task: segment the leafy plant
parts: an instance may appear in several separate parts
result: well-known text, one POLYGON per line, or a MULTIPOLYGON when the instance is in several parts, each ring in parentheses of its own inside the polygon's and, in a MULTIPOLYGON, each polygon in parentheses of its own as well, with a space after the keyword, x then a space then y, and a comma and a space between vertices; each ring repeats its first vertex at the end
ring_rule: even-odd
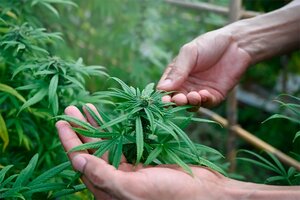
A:
POLYGON ((51 169, 46 171, 40 175, 35 178, 32 178, 38 161, 38 154, 35 154, 29 162, 27 166, 18 174, 14 174, 5 178, 5 177, 8 172, 14 165, 9 165, 3 168, 0 172, 0 199, 18 198, 23 199, 32 199, 32 196, 37 193, 48 193, 48 196, 50 191, 59 190, 66 188, 66 183, 59 183, 54 181, 59 175, 65 169, 70 166, 70 162, 66 162, 56 166, 51 169))
MULTIPOLYGON (((263 123, 268 121, 272 119, 286 119, 293 123, 300 124, 300 98, 291 95, 285 94, 284 94, 280 96, 287 97, 288 97, 295 101, 295 103, 287 103, 283 101, 279 100, 274 100, 277 102, 284 108, 286 108, 289 112, 290 110, 289 115, 285 114, 275 114, 266 119, 263 123)), ((300 138, 300 130, 295 133, 294 142, 299 136, 300 138)))
POLYGON ((290 167, 287 170, 283 165, 273 154, 267 152, 268 158, 272 159, 270 160, 269 160, 258 154, 251 151, 245 150, 240 150, 240 152, 243 152, 253 157, 254 158, 239 157, 238 160, 249 162, 274 173, 275 173, 275 175, 270 177, 265 180, 265 183, 276 183, 286 185, 296 185, 300 184, 300 172, 295 169, 296 168, 290 167))
POLYGON ((160 98, 167 93, 160 91, 155 91, 153 82, 149 84, 142 90, 127 85, 118 78, 112 78, 121 85, 122 89, 112 88, 109 90, 96 93, 104 98, 114 98, 116 101, 113 116, 100 111, 102 119, 95 114, 89 107, 84 106, 100 127, 94 127, 87 123, 72 117, 64 115, 57 117, 78 125, 80 128, 73 128, 77 133, 86 137, 103 138, 104 140, 93 142, 83 144, 72 149, 70 152, 88 149, 96 149, 95 156, 102 156, 107 150, 109 153, 109 162, 117 168, 119 166, 122 154, 126 157, 127 161, 134 164, 144 163, 144 165, 171 164, 177 164, 190 173, 192 172, 187 164, 196 164, 206 166, 223 173, 225 172, 219 167, 205 158, 205 154, 213 154, 222 157, 219 152, 209 147, 202 145, 193 143, 182 129, 181 127, 186 127, 189 122, 193 121, 215 123, 214 121, 207 120, 184 115, 178 116, 179 112, 192 107, 190 106, 172 107, 173 103, 163 103, 160 98))

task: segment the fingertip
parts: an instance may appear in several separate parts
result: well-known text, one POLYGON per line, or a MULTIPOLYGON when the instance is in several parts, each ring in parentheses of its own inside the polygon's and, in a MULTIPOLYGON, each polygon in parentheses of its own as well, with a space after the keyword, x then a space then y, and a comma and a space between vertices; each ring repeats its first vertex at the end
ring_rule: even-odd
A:
POLYGON ((188 102, 186 95, 182 94, 184 93, 180 93, 175 95, 174 95, 171 100, 178 106, 186 105, 188 102))
POLYGON ((195 91, 191 91, 193 92, 189 92, 186 97, 187 97, 187 99, 190 105, 200 105, 201 103, 201 97, 199 93, 195 91))
POLYGON ((171 79, 167 78, 168 79, 165 79, 159 82, 157 86, 157 89, 162 90, 168 91, 172 89, 173 88, 173 84, 171 79))
POLYGON ((69 126, 69 123, 68 122, 63 120, 60 120, 56 122, 55 125, 57 129, 59 129, 65 126, 69 126))
POLYGON ((74 114, 74 110, 75 112, 79 109, 75 106, 71 105, 71 106, 66 107, 64 111, 65 114, 67 115, 71 115, 73 112, 74 114))
POLYGON ((163 96, 161 100, 163 101, 161 102, 167 103, 171 102, 171 96, 170 95, 166 95, 164 96, 163 96))

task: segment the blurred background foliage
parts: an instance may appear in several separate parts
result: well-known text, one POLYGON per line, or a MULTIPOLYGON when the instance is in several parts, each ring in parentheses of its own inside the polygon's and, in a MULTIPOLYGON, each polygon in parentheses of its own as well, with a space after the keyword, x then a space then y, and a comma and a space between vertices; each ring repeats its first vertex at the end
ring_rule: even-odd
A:
MULTIPOLYGON (((45 27, 48 32, 61 32, 64 40, 54 43, 44 42, 50 55, 58 55, 66 60, 81 57, 86 65, 98 65, 105 66, 108 74, 119 78, 128 84, 142 88, 150 82, 157 82, 165 67, 177 54, 181 46, 201 34, 221 27, 227 24, 228 18, 211 12, 198 11, 176 7, 162 0, 90 0, 86 1, 78 0, 72 1, 78 6, 54 4, 54 8, 59 12, 49 12, 49 7, 38 4, 32 7, 28 6, 23 8, 21 13, 13 7, 19 3, 21 7, 26 0, 15 0, 5 5, 9 13, 7 18, 15 18, 21 23, 23 18, 29 19, 33 27, 45 27)), ((254 93, 261 94, 270 102, 281 93, 289 93, 299 97, 299 86, 289 92, 288 87, 280 84, 280 77, 300 75, 300 56, 298 51, 284 56, 274 58, 251 67, 242 78, 241 87, 254 93)), ((239 123, 242 127, 288 154, 294 156, 290 152, 300 152, 300 139, 292 143, 295 132, 299 129, 299 125, 290 123, 283 119, 279 119, 261 124, 267 118, 274 113, 255 107, 239 102, 239 123)), ((8 151, 1 153, 0 163, 4 165, 8 163, 17 165, 21 168, 20 162, 26 164, 31 156, 39 151, 41 160, 47 160, 46 167, 65 160, 62 149, 53 129, 54 124, 52 122, 46 126, 33 128, 37 132, 32 132, 21 141, 18 140, 16 135, 24 132, 16 133, 8 147, 8 151), (41 128, 48 132, 53 134, 43 135, 39 132, 41 128)), ((190 127, 191 136, 198 141, 215 147, 225 154, 226 138, 226 130, 201 124, 195 124, 190 127)), ((243 7, 248 10, 267 12, 281 7, 289 2, 285 0, 243 0, 243 7)), ((269 176, 268 172, 258 170, 247 163, 239 162, 236 174, 242 175, 246 180, 262 182, 269 176)), ((107 89, 113 83, 102 77, 86 78, 86 89, 91 92, 107 89)), ((228 6, 230 0, 203 0, 217 5, 228 6)), ((253 150, 252 146, 239 139, 236 147, 253 150)), ((226 111, 224 103, 212 110, 224 116, 226 111)), ((38 119, 29 118, 28 123, 37 126, 45 122, 38 119)), ((6 68, 0 58, 0 78, 4 76, 6 68)), ((202 2, 202 0, 190 0, 194 2, 202 2)), ((0 32, 3 32, 5 27, 1 27, 0 32)), ((27 123, 25 116, 23 123, 27 123)), ((41 166, 43 162, 39 162, 41 166)))
MULTIPOLYGON (((129 84, 143 86, 150 82, 157 82, 165 67, 177 54, 181 46, 201 34, 221 27, 227 24, 228 18, 211 12, 187 9, 178 7, 160 0, 153 1, 149 0, 127 0, 81 1, 76 1, 78 8, 66 7, 60 9, 61 16, 59 22, 55 16, 51 18, 42 18, 50 29, 62 32, 66 43, 62 43, 58 51, 66 56, 83 57, 87 64, 98 63, 106 67, 109 74, 117 77, 129 84)), ((299 52, 294 52, 284 56, 278 56, 250 67, 242 79, 241 87, 252 92, 263 96, 267 101, 271 102, 281 93, 291 93, 299 97, 299 87, 290 92, 280 86, 280 77, 286 74, 300 76, 300 59, 299 52)), ((262 124, 260 123, 273 113, 241 102, 239 102, 239 123, 247 130, 283 151, 287 153, 300 151, 300 142, 292 143, 295 131, 290 131, 299 129, 299 125, 290 123, 280 119, 262 124)), ((226 129, 211 130, 203 125, 196 125, 192 128, 193 136, 201 142, 209 144, 225 151, 226 129)), ((285 0, 263 0, 243 0, 243 9, 261 12, 268 12, 279 8, 290 2, 285 0)), ((87 84, 88 90, 95 91, 107 88, 111 84, 100 79, 95 78, 87 84)), ((253 174, 257 169, 245 169, 242 162, 237 168, 249 179, 253 179, 253 174)), ((194 0, 190 2, 207 2, 222 6, 229 6, 229 0, 210 0, 204 1, 194 0)), ((238 139, 238 148, 254 149, 250 145, 238 139)), ((225 105, 222 104, 213 110, 225 116, 225 105)), ((262 174, 262 176, 253 181, 261 181, 266 177, 262 174)))

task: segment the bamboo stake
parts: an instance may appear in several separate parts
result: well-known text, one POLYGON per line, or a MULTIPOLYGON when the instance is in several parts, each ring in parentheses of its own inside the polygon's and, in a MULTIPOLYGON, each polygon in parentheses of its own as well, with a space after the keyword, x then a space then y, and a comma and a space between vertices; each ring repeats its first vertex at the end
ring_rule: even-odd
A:
MULTIPOLYGON (((296 170, 300 171, 300 163, 296 160, 285 154, 279 150, 262 140, 242 128, 238 125, 235 125, 231 127, 231 128, 235 134, 242 138, 257 148, 265 151, 270 153, 274 155, 280 160, 284 163, 295 168, 296 170)), ((201 107, 198 112, 201 114, 205 115, 214 120, 220 123, 223 127, 228 127, 228 122, 226 119, 219 115, 205 108, 201 107)))
MULTIPOLYGON (((238 110, 236 94, 237 94, 237 87, 235 87, 228 95, 227 102, 226 111, 227 109, 228 129, 228 134, 226 144, 227 149, 226 154, 227 152, 227 158, 230 163, 230 167, 229 170, 230 172, 234 172, 236 168, 236 135, 232 129, 232 127, 236 125, 238 120, 238 110)), ((238 20, 239 20, 240 16, 241 7, 242 3, 241 0, 232 0, 230 1, 229 10, 229 23, 232 23, 238 20)))
MULTIPOLYGON (((230 13, 229 8, 221 6, 214 5, 209 3, 201 2, 194 3, 180 0, 164 0, 168 3, 182 7, 192 9, 205 11, 209 11, 226 16, 230 15, 228 14, 230 13)), ((257 16, 263 13, 258 12, 242 10, 241 13, 240 17, 243 18, 249 18, 257 16)))

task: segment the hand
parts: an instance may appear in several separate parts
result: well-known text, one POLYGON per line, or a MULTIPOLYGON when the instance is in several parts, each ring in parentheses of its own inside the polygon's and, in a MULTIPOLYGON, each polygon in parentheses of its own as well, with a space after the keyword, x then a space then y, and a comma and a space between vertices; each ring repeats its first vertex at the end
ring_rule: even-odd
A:
POLYGON ((178 92, 172 96, 168 95, 163 97, 163 101, 168 102, 172 101, 179 105, 183 105, 188 104, 209 107, 217 105, 224 99, 227 94, 238 82, 241 76, 251 62, 251 57, 247 52, 240 48, 231 34, 230 28, 227 27, 214 31, 202 35, 190 42, 186 44, 181 48, 179 53, 172 63, 169 64, 161 78, 157 87, 159 90, 172 91, 178 92))
MULTIPOLYGON (((82 151, 80 152, 73 152, 68 154, 74 168, 83 174, 82 180, 90 191, 94 194, 96 199, 118 199, 122 200, 129 199, 151 199, 155 200, 159 199, 163 200, 201 199, 224 199, 224 193, 222 193, 225 184, 228 179, 218 173, 202 167, 191 167, 194 177, 184 172, 180 167, 173 165, 164 165, 152 167, 143 167, 142 165, 134 166, 126 162, 125 157, 122 160, 118 170, 107 163, 107 156, 99 158, 89 154, 93 152, 82 151)), ((87 138, 79 136, 71 129, 71 125, 65 121, 58 121, 56 124, 60 139, 66 152, 83 143, 91 141, 96 139, 87 138)), ((86 117, 74 106, 68 106, 65 111, 66 114, 88 122, 95 126, 96 124, 90 115, 84 110, 86 117)), ((99 115, 96 109, 92 104, 87 105, 99 115)))

